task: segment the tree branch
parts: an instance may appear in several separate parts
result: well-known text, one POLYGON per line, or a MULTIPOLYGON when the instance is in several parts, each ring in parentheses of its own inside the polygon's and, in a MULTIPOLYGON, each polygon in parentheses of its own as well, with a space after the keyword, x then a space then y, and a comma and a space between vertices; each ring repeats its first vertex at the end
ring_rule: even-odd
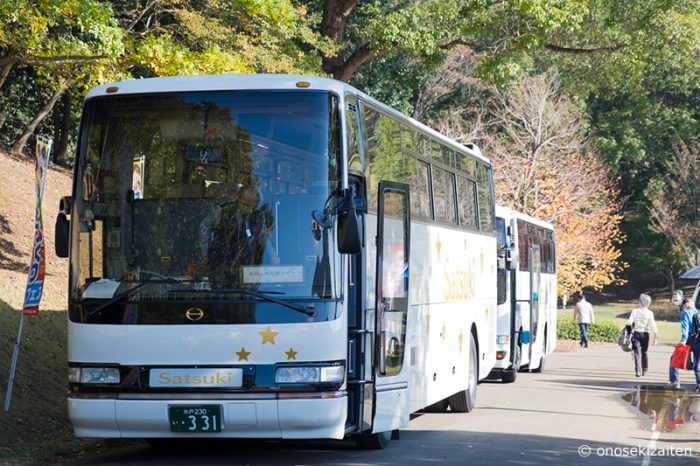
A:
POLYGON ((371 50, 369 43, 365 43, 353 52, 351 56, 341 64, 333 70, 331 71, 335 79, 347 82, 354 72, 365 62, 372 58, 386 54, 388 50, 371 50))
POLYGON ((555 52, 561 53, 565 53, 577 55, 592 55, 600 53, 611 53, 620 50, 626 46, 622 45, 607 47, 601 47, 592 49, 574 48, 565 47, 552 44, 544 44, 545 49, 555 52))

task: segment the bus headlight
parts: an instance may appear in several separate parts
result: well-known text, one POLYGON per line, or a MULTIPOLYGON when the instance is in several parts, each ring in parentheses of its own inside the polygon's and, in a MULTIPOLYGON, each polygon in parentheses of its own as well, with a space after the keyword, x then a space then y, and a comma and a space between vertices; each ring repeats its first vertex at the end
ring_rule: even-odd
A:
POLYGON ((70 367, 68 371, 68 379, 70 383, 95 384, 116 384, 120 383, 120 374, 118 368, 90 367, 70 367))
POLYGON ((287 366, 277 368, 275 375, 275 383, 281 384, 294 383, 342 383, 344 379, 345 369, 344 365, 334 365, 332 366, 287 366))

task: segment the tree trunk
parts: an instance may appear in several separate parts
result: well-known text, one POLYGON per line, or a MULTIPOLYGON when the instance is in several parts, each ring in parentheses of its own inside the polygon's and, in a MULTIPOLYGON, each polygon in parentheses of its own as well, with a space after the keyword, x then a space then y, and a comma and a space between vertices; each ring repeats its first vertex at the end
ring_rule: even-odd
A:
MULTIPOLYGON (((325 37, 332 39, 335 43, 339 44, 343 43, 345 31, 350 15, 357 4, 357 0, 325 0, 323 14, 321 25, 321 34, 325 37)), ((322 59, 322 67, 323 71, 339 79, 339 75, 349 75, 345 69, 346 61, 339 55, 327 57, 325 55, 322 59)))
POLYGON ((0 89, 1 89, 11 70, 13 66, 13 62, 8 64, 0 66, 0 89))
POLYGON ((672 267, 665 267, 664 270, 664 274, 669 286, 671 295, 672 296, 675 291, 675 281, 672 267))
POLYGON ((25 145, 38 126, 46 117, 51 111, 65 90, 66 90, 70 82, 66 82, 58 88, 46 104, 32 121, 25 129, 24 133, 20 136, 11 149, 11 153, 17 155, 21 155, 25 145))
POLYGON ((71 120, 72 98, 70 90, 68 90, 63 94, 62 101, 62 112, 55 112, 56 117, 54 123, 55 130, 54 134, 58 142, 54 151, 54 163, 58 164, 62 164, 66 159, 72 119, 71 120))

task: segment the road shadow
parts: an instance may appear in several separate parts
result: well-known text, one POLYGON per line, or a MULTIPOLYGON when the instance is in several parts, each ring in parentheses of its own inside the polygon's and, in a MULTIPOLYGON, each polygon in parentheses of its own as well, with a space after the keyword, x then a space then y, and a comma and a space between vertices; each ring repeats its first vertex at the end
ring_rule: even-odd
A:
MULTIPOLYGON (((52 464, 153 465, 189 465, 193 464, 228 465, 361 465, 477 465, 492 466, 496 464, 535 465, 640 465, 649 442, 640 440, 639 445, 623 445, 612 443, 591 444, 588 440, 507 434, 425 430, 421 431, 402 431, 399 440, 393 440, 385 450, 358 450, 352 441, 302 441, 224 440, 176 441, 166 448, 152 448, 144 442, 122 441, 111 441, 112 452, 85 451, 82 456, 71 458, 51 458, 52 464)), ((683 465, 697 464, 697 456, 690 446, 674 447, 674 456, 654 456, 654 465, 683 465)), ((655 448, 669 448, 658 444, 655 448)))
POLYGON ((8 238, 12 233, 8 220, 4 216, 0 214, 0 268, 15 271, 26 271, 27 265, 22 261, 15 259, 22 256, 22 254, 8 238))

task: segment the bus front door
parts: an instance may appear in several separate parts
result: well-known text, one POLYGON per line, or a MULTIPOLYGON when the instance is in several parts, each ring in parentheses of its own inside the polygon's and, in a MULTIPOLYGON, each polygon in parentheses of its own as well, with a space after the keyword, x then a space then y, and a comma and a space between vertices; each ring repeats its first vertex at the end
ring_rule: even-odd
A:
POLYGON ((377 254, 375 319, 376 319, 375 357, 374 410, 372 422, 372 433, 379 433, 391 431, 408 424, 409 418, 409 409, 407 372, 404 368, 407 317, 409 293, 410 222, 409 199, 409 188, 407 184, 383 181, 379 185, 377 234, 377 254))

